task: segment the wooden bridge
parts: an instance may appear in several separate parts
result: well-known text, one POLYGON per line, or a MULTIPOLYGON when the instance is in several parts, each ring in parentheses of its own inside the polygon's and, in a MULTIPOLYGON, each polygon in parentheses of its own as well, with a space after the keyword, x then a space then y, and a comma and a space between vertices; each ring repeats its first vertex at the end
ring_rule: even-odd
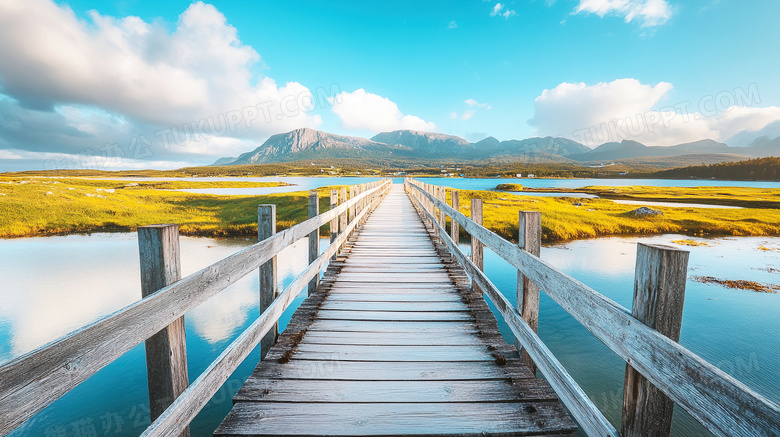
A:
POLYGON ((176 225, 157 225, 139 229, 143 298, 136 303, 0 367, 0 432, 3 436, 136 345, 145 341, 152 422, 142 436, 189 435, 188 424, 259 343, 263 359, 234 399, 233 409, 214 433, 220 436, 281 435, 298 436, 379 435, 570 435, 578 429, 593 436, 669 436, 674 406, 683 408, 717 436, 780 436, 780 407, 678 344, 688 252, 666 247, 639 245, 633 311, 629 311, 539 259, 540 213, 520 212, 518 244, 509 243, 482 226, 482 200, 470 199, 470 218, 460 212, 458 191, 451 189, 448 203, 445 189, 407 179, 402 187, 385 180, 331 192, 331 209, 320 214, 317 193, 309 196, 309 220, 275 233, 275 205, 261 205, 258 210, 258 243, 185 278, 181 278, 176 225), (617 430, 600 412, 537 336, 540 288, 627 362, 622 422, 617 430), (247 274, 259 270, 261 315, 200 375, 188 384, 183 315, 247 274), (309 267, 283 291, 276 290, 276 254, 301 238, 309 238, 309 267), (482 272, 484 246, 518 269, 517 307, 513 306, 482 272), (306 288, 309 294, 280 336, 276 321, 297 295, 306 288), (516 347, 505 343, 483 296, 488 298, 514 334, 516 347), (331 245, 320 255, 319 228, 330 225, 331 245), (471 256, 466 256, 456 244, 462 231, 471 236, 471 256), (546 380, 535 378, 537 368, 546 380))

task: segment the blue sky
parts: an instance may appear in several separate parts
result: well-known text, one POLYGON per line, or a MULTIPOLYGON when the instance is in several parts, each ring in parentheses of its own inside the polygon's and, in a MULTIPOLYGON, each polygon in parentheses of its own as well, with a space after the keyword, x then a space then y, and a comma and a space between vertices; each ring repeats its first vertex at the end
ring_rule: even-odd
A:
POLYGON ((72 157, 95 155, 110 167, 172 167, 213 162, 214 158, 248 151, 273 134, 304 126, 335 133, 370 137, 380 131, 407 128, 454 134, 474 142, 490 134, 501 140, 550 135, 567 137, 594 146, 609 140, 635 139, 651 145, 668 145, 708 138, 744 146, 760 135, 780 136, 780 58, 775 53, 780 43, 776 22, 780 14, 780 3, 772 1, 576 0, 339 2, 304 1, 288 2, 87 1, 7 0, 0 11, 0 71, 0 170, 76 164, 72 157), (236 111, 244 112, 233 128, 190 132, 190 122, 221 124, 236 111), (252 118, 246 107, 268 101, 269 116, 252 118), (296 101, 288 110, 278 109, 287 99, 296 101), (631 122, 635 129, 618 128, 631 122))

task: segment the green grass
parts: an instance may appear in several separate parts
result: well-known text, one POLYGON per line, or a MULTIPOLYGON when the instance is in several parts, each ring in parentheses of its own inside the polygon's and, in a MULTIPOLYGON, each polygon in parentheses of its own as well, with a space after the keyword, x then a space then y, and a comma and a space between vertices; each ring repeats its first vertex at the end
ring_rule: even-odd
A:
MULTIPOLYGON (((281 230, 307 219, 308 192, 298 192, 257 196, 222 196, 195 194, 160 189, 205 187, 202 182, 140 182, 138 187, 121 188, 129 182, 77 179, 15 178, 0 178, 0 238, 6 238, 100 231, 131 231, 140 226, 159 223, 178 223, 183 235, 216 236, 256 236, 257 204, 272 203, 277 205, 277 228, 281 230)), ((330 187, 320 188, 322 212, 328 209, 330 187)), ((235 187, 235 183, 208 182, 206 187, 235 187)))
MULTIPOLYGON (((545 242, 553 242, 609 235, 622 235, 676 233, 694 236, 720 236, 724 235, 747 236, 780 235, 780 210, 768 208, 722 209, 682 207, 659 207, 664 215, 639 217, 630 213, 638 206, 620 204, 604 199, 589 199, 558 197, 527 196, 502 192, 460 190, 461 213, 469 215, 471 199, 476 197, 483 198, 484 225, 506 239, 516 241, 518 230, 518 211, 542 211, 542 237, 545 242)), ((747 196, 747 192, 737 188, 736 195, 747 196)), ((659 192, 669 191, 668 187, 658 188, 659 192)), ((696 198, 690 198, 691 202, 702 203, 696 198)))

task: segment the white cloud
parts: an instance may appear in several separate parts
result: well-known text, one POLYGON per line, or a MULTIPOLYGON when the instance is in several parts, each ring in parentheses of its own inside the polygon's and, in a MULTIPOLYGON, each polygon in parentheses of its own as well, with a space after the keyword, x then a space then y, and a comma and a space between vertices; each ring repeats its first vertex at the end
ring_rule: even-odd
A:
POLYGON ((674 13, 674 8, 665 0, 580 0, 580 2, 573 12, 574 14, 585 13, 592 13, 602 17, 609 15, 622 16, 627 24, 635 20, 640 22, 641 27, 650 27, 662 25, 671 18, 674 13))
POLYGON ((458 27, 457 22, 453 20, 448 24, 447 29, 454 29, 458 27))
POLYGON ((488 103, 480 103, 473 99, 470 98, 464 101, 464 102, 470 106, 474 107, 483 108, 488 110, 492 108, 491 107, 488 103))
POLYGON ((506 9, 505 5, 501 3, 496 3, 491 11, 490 16, 500 16, 506 19, 517 14, 515 11, 506 9))
POLYGON ((635 79, 619 79, 611 82, 588 85, 581 83, 562 83, 550 90, 545 90, 535 100, 535 115, 528 123, 535 127, 535 134, 539 136, 560 136, 576 140, 592 147, 606 142, 630 139, 649 145, 666 146, 709 138, 720 141, 724 141, 739 132, 759 130, 776 120, 780 120, 780 107, 752 107, 753 102, 740 97, 749 96, 749 92, 727 91, 702 98, 697 102, 684 102, 670 103, 666 101, 673 85, 663 82, 653 85, 643 84, 635 79))
POLYGON ((333 98, 329 98, 332 111, 339 117, 344 128, 349 129, 373 131, 377 132, 407 129, 416 130, 431 131, 435 129, 434 123, 427 122, 418 117, 411 115, 405 115, 399 110, 398 105, 385 97, 370 93, 361 88, 351 93, 343 92, 333 98))
POLYGON ((469 110, 462 114, 461 119, 461 120, 465 121, 470 119, 471 118, 472 118, 475 113, 475 110, 469 110))
POLYGON ((458 118, 458 115, 456 111, 452 111, 449 115, 451 119, 455 120, 456 119, 458 118))
MULTIPOLYGON (((57 123, 51 130, 60 132, 62 142, 38 141, 30 144, 13 141, 15 147, 63 152, 74 147, 87 148, 117 141, 117 133, 125 139, 144 130, 179 125, 204 118, 260 106, 262 113, 250 120, 244 117, 227 136, 237 138, 258 140, 271 134, 304 126, 315 127, 321 123, 320 117, 309 114, 313 108, 311 90, 295 81, 278 86, 272 78, 254 75, 251 71, 260 61, 260 56, 252 47, 241 43, 236 30, 214 6, 200 2, 193 3, 182 13, 171 31, 162 23, 145 21, 137 17, 114 18, 91 11, 87 20, 81 19, 66 5, 59 5, 47 0, 5 0, 0 3, 0 76, 0 101, 14 117, 0 124, 0 144, 10 142, 17 133, 32 126, 23 124, 38 119, 56 119, 57 123), (119 128, 107 136, 107 121, 119 128), (80 108, 79 113, 71 112, 72 107, 80 108)), ((224 150, 182 148, 175 151, 160 151, 167 154, 216 155, 224 150)))

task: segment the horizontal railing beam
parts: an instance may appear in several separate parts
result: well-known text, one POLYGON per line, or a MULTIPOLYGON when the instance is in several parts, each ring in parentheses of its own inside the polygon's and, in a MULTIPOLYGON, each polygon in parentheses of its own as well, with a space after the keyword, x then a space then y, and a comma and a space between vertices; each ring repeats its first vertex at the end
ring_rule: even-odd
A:
POLYGON ((685 348, 632 317, 628 310, 577 280, 559 271, 544 261, 527 253, 443 203, 417 185, 417 181, 409 180, 410 185, 429 202, 444 209, 446 214, 456 221, 471 235, 475 237, 535 283, 602 342, 716 435, 753 437, 763 430, 780 428, 780 410, 779 406, 685 348))
POLYGON ((520 314, 474 262, 461 251, 432 213, 426 210, 418 200, 414 199, 421 211, 428 216, 439 231, 440 238, 481 291, 487 295, 499 311, 517 339, 534 361, 560 399, 584 431, 590 436, 606 436, 619 437, 617 430, 604 416, 528 324, 522 318, 520 314))
POLYGON ((291 227, 207 267, 95 322, 15 359, 0 368, 0 434, 5 435, 38 412, 104 367, 184 314, 251 272, 296 241, 304 237, 344 212, 362 198, 373 195, 392 181, 388 181, 337 207, 291 227))

